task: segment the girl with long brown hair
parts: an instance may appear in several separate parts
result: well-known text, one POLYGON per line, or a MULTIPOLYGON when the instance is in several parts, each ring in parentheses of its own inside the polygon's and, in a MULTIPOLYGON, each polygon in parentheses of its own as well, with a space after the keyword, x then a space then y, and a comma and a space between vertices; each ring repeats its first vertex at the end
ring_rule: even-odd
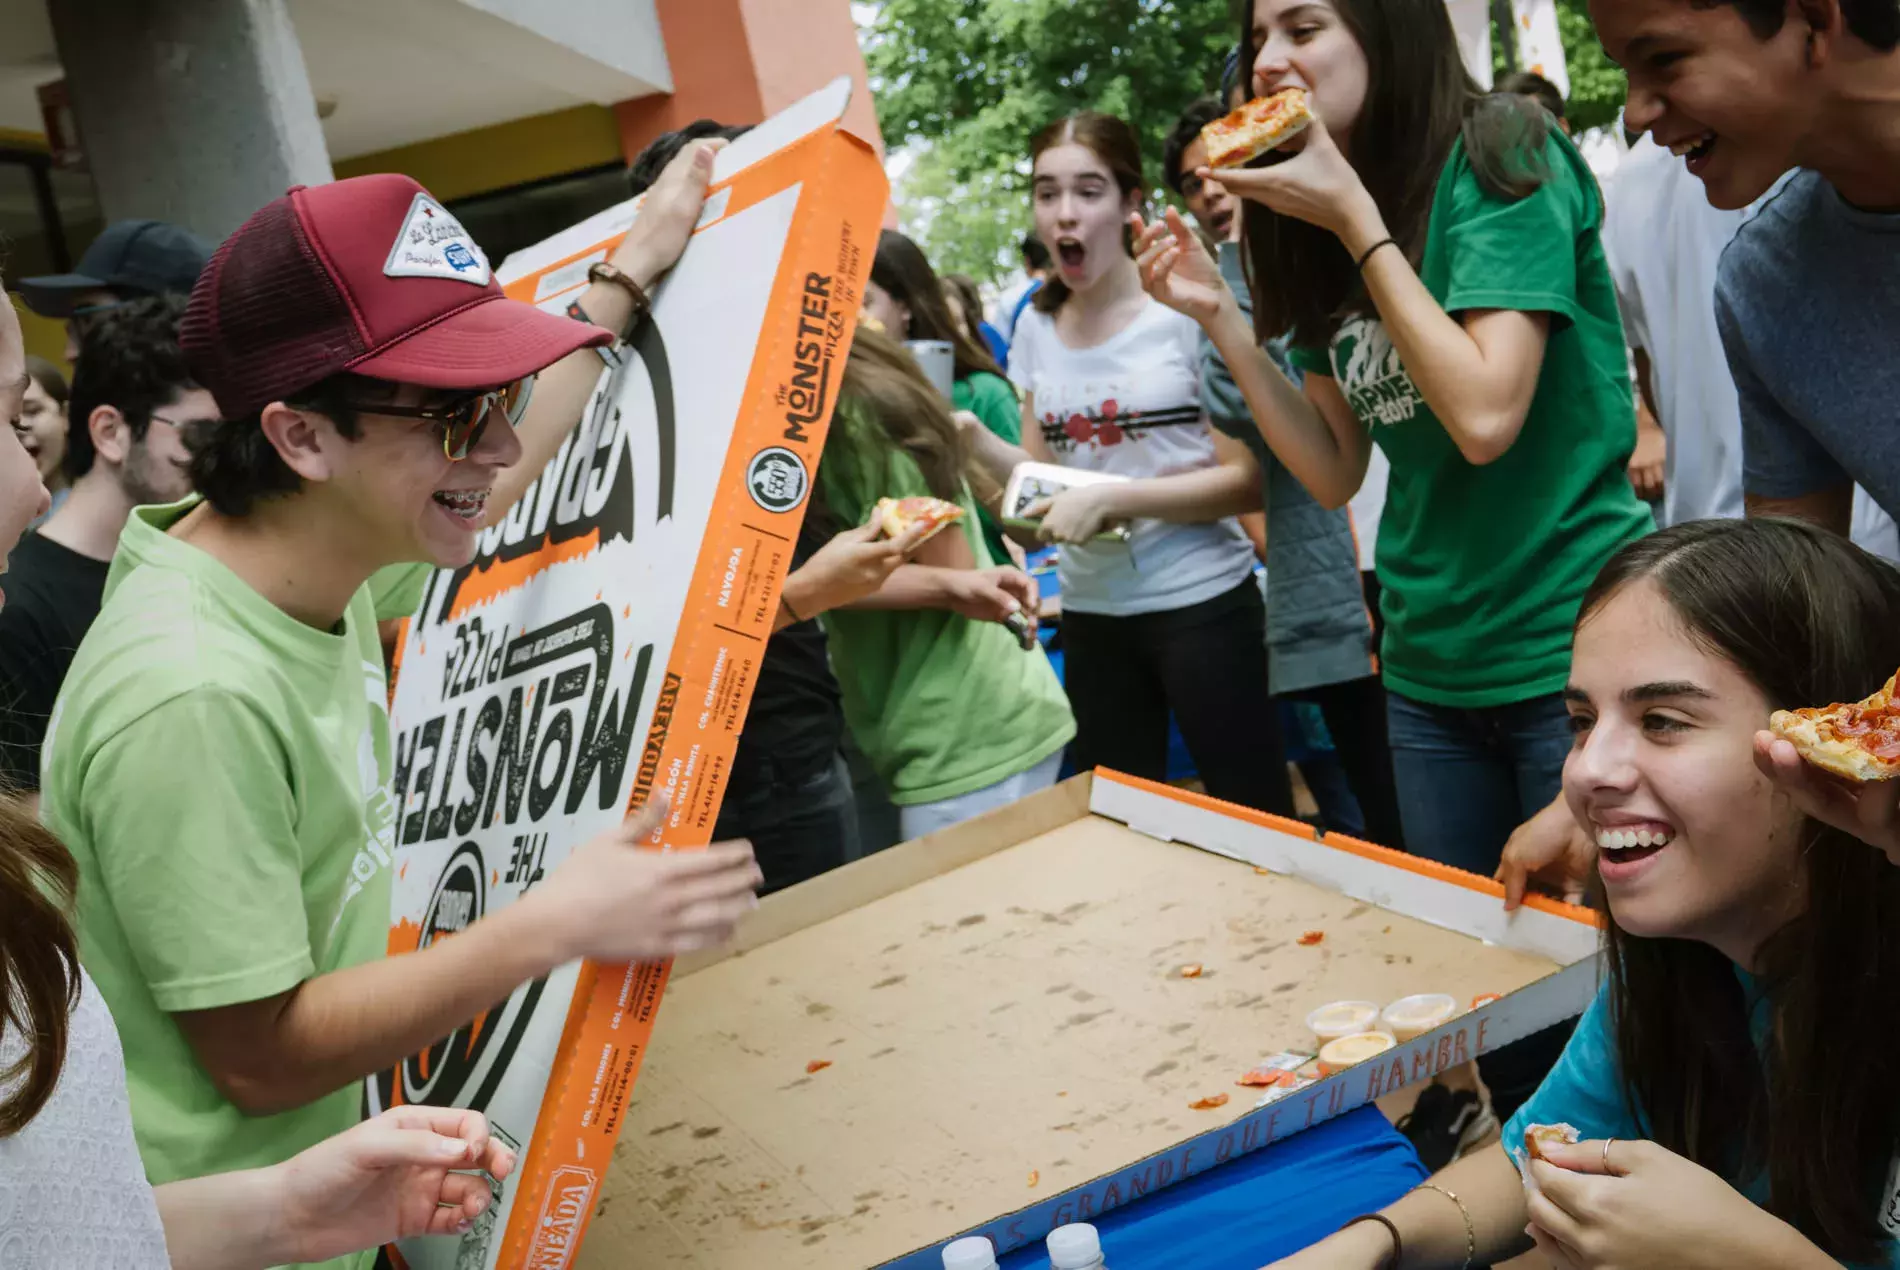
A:
POLYGON ((1504 1149, 1488 1148, 1453 1165, 1422 1190, 1279 1265, 1281 1270, 1484 1265, 1526 1249, 1525 1226, 1556 1267, 1900 1267, 1900 1102, 1900 1051, 1886 1042, 1888 1013, 1900 995, 1900 872, 1875 848, 1806 814, 1757 765, 1754 752, 1772 709, 1862 698, 1900 665, 1900 571, 1805 521, 1707 521, 1681 524, 1626 547, 1608 561, 1582 601, 1565 701, 1574 739, 1562 781, 1570 813, 1597 845, 1597 877, 1607 905, 1604 982, 1555 1070, 1504 1129, 1503 1148, 1520 1147, 1528 1124, 1568 1122, 1586 1139, 1527 1166, 1537 1190, 1527 1193, 1504 1149))
POLYGON ((1032 624, 1037 592, 1030 577, 991 556, 977 525, 976 502, 966 478, 967 451, 946 402, 901 345, 868 323, 861 325, 851 347, 817 478, 817 500, 810 514, 838 527, 866 521, 879 499, 932 495, 963 507, 964 520, 927 541, 873 595, 824 615, 847 723, 899 810, 902 837, 914 839, 1053 784, 1075 725, 1061 686, 1040 647, 1024 648, 1002 623, 1014 616, 1032 624))
POLYGON ((1202 172, 1242 198, 1255 318, 1244 319, 1211 259, 1176 216, 1141 230, 1142 271, 1150 293, 1198 321, 1228 363, 1267 445, 1324 506, 1342 506, 1361 486, 1375 441, 1391 463, 1376 558, 1385 622, 1382 654, 1395 776, 1410 850, 1488 876, 1513 828, 1552 801, 1568 736, 1562 702, 1570 623, 1590 578, 1614 550, 1654 527, 1623 475, 1636 436, 1625 349, 1600 237, 1602 197, 1583 159, 1542 110, 1511 94, 1482 95, 1467 74, 1442 0, 1251 0, 1240 55, 1256 95, 1304 88, 1318 121, 1263 166, 1202 172), (1288 334, 1304 383, 1296 388, 1258 344, 1288 334))
POLYGON ((1009 371, 1025 395, 1021 450, 971 429, 980 453, 998 474, 1027 458, 1125 479, 1065 489, 1043 511, 1040 533, 1060 546, 1065 682, 1077 717, 1076 766, 1103 766, 1157 780, 1166 776, 1169 717, 1174 717, 1207 792, 1229 801, 1290 816, 1292 799, 1274 705, 1268 698, 1262 597, 1254 577, 1254 547, 1235 517, 1260 505, 1258 480, 1219 460, 1244 448, 1210 429, 1200 396, 1200 336, 1192 321, 1145 296, 1130 250, 1125 222, 1144 199, 1140 146, 1126 121, 1087 111, 1050 123, 1031 140, 1033 206, 1037 233, 1055 256, 1055 270, 1017 324, 1009 371), (1124 541, 1103 534, 1119 523, 1129 528, 1124 541))

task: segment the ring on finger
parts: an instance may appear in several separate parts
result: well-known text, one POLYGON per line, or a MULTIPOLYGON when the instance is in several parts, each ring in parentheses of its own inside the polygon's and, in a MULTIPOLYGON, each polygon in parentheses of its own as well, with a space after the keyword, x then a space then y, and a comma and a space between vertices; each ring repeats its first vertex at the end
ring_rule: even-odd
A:
POLYGON ((1617 1140, 1613 1137, 1605 1140, 1602 1150, 1601 1155, 1602 1166, 1605 1173, 1610 1172, 1609 1153, 1610 1147, 1617 1140))

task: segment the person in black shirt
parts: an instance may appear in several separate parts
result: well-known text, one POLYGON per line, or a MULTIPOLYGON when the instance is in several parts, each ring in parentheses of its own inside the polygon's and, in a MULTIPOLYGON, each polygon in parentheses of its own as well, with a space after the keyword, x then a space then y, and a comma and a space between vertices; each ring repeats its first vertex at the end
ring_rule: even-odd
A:
POLYGON ((104 315, 85 332, 70 394, 64 471, 71 482, 70 496, 38 529, 24 537, 10 558, 4 584, 6 603, 0 610, 0 778, 19 791, 38 789, 40 750, 54 702, 77 647, 99 611, 110 563, 121 530, 135 505, 174 502, 190 493, 184 432, 195 424, 217 420, 211 395, 191 381, 178 346, 177 325, 185 300, 171 295, 133 300, 104 315))
MULTIPOLYGON (((875 523, 831 536, 808 515, 796 541, 774 633, 766 646, 712 838, 749 838, 765 879, 761 894, 779 891, 858 857, 858 816, 851 774, 839 750, 845 729, 837 682, 830 669, 826 636, 815 619, 821 612, 848 605, 877 591, 916 545, 918 530, 896 541, 879 539, 875 523)), ((652 141, 628 167, 631 193, 642 194, 684 144, 707 137, 733 140, 749 129, 702 119, 652 141)))

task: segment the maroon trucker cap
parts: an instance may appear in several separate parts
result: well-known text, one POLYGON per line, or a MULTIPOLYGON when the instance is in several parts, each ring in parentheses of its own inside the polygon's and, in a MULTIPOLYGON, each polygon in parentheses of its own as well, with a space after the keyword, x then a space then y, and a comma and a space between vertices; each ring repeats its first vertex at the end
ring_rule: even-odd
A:
POLYGON ((218 248, 194 288, 179 336, 193 378, 212 393, 224 417, 237 420, 341 371, 447 390, 499 386, 546 367, 578 349, 610 343, 609 331, 505 297, 482 251, 456 218, 412 178, 378 173, 290 191, 253 215, 218 248))

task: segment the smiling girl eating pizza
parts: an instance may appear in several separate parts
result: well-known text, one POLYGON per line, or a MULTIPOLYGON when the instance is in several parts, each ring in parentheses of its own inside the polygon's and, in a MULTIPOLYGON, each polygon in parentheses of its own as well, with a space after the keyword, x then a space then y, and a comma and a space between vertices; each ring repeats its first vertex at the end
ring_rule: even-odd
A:
POLYGON ((1755 738, 1774 708, 1855 697, 1900 663, 1900 573, 1833 535, 1798 521, 1708 521, 1682 524, 1621 550, 1603 569, 1582 603, 1566 700, 1574 737, 1563 780, 1568 807, 1599 846, 1598 872, 1607 904, 1605 983, 1554 1071, 1504 1131, 1504 1144, 1519 1144, 1532 1123, 1569 1122, 1584 1141, 1542 1148, 1548 1161, 1528 1164, 1541 1195, 1529 1199, 1505 1151, 1490 1147, 1444 1170, 1434 1184, 1280 1264, 1281 1270, 1480 1265, 1525 1250, 1528 1232, 1556 1267, 1900 1267, 1899 1050, 1884 1042, 1889 1007, 1900 995, 1900 874, 1873 848, 1802 813, 1752 761, 1755 738))

